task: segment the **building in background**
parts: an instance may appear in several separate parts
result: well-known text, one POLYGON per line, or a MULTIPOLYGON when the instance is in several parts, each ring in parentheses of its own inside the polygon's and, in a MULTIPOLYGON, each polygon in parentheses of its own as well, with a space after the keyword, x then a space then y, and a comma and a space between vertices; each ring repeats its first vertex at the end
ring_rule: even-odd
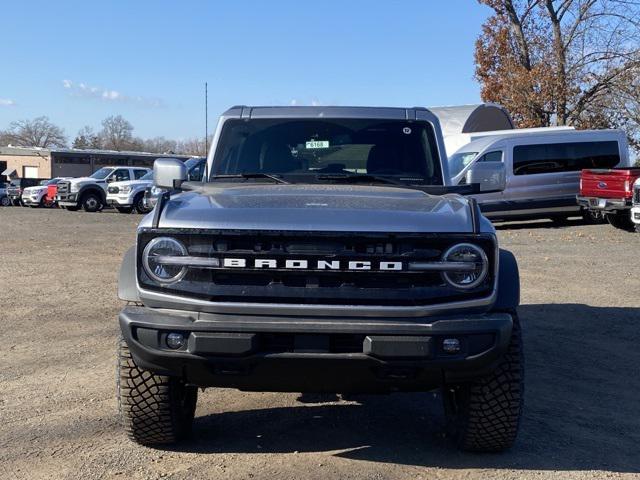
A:
POLYGON ((51 149, 16 147, 0 147, 0 181, 4 181, 8 178, 43 178, 88 176, 103 166, 137 166, 152 167, 155 159, 168 156, 184 160, 191 158, 191 156, 168 154, 133 152, 122 152, 103 150, 64 149, 51 149))

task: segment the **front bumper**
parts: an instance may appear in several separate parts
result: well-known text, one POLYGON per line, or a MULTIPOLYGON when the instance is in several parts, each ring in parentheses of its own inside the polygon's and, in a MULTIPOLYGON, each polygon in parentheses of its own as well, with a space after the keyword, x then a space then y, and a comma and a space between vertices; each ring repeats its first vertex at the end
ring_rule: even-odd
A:
POLYGON ((36 197, 37 198, 22 196, 21 199, 24 205, 31 206, 35 206, 40 204, 40 198, 36 197))
POLYGON ((631 218, 634 224, 640 225, 640 205, 634 205, 631 209, 631 218))
POLYGON ((513 323, 512 315, 505 313, 459 315, 455 317, 378 319, 366 318, 343 318, 214 314, 127 306, 119 315, 121 331, 136 362, 141 368, 160 374, 181 377, 191 384, 203 387, 211 386, 236 388, 251 391, 352 392, 428 391, 438 387, 445 381, 455 383, 486 375, 508 347, 513 323), (184 346, 176 350, 170 349, 166 343, 168 333, 181 333, 186 340, 184 346), (448 353, 443 346, 443 339, 458 339, 460 352, 448 353))
POLYGON ((611 211, 624 210, 631 207, 631 201, 624 198, 604 198, 580 196, 576 196, 578 205, 590 210, 606 211, 604 212, 611 211))
POLYGON ((107 204, 113 206, 129 207, 133 205, 133 200, 130 195, 120 195, 108 194, 106 198, 107 204))
POLYGON ((78 202, 78 193, 67 193, 63 194, 57 194, 55 198, 56 202, 61 206, 77 206, 78 202))

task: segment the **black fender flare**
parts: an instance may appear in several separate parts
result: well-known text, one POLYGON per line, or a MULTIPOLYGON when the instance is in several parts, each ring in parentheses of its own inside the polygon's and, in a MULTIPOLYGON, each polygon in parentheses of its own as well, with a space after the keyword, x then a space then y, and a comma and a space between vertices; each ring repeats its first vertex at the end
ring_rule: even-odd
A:
POLYGON ((492 310, 504 311, 516 309, 520 302, 520 285, 518 265, 514 255, 509 250, 499 249, 499 266, 498 283, 497 298, 492 310))
POLYGON ((78 193, 78 204, 84 195, 89 192, 97 194, 100 198, 103 205, 107 204, 106 203, 106 194, 104 190, 100 187, 92 184, 93 185, 89 185, 82 187, 78 193))
POLYGON ((121 300, 133 302, 140 302, 137 289, 136 270, 136 247, 134 245, 126 251, 121 264, 118 281, 118 296, 121 300))

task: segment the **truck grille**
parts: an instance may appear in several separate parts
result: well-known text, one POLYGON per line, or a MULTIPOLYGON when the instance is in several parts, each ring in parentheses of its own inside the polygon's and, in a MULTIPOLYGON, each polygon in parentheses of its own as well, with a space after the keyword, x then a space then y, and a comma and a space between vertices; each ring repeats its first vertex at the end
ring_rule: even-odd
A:
POLYGON ((20 196, 22 192, 22 189, 18 187, 8 187, 6 191, 8 196, 20 196))
POLYGON ((197 231, 150 229, 141 232, 138 241, 138 274, 141 285, 147 289, 214 301, 237 302, 327 304, 338 305, 425 305, 486 297, 492 292, 496 249, 493 235, 438 234, 395 234, 296 232, 277 232, 197 231), (310 265, 319 260, 369 261, 373 264, 384 262, 402 262, 403 266, 410 263, 439 261, 444 251, 457 243, 473 243, 484 249, 489 261, 489 273, 484 282, 470 290, 459 290, 446 283, 439 271, 392 270, 384 271, 371 269, 366 271, 286 269, 190 268, 180 282, 164 286, 158 285, 148 277, 141 264, 142 253, 147 243, 156 236, 170 236, 179 240, 187 247, 190 256, 209 258, 216 257, 235 257, 251 259, 276 259, 279 264, 285 260, 307 260, 310 265))
POLYGON ((638 186, 634 188, 633 203, 636 204, 640 204, 640 186, 638 186))
POLYGON ((70 190, 70 182, 66 181, 61 181, 57 183, 57 193, 59 194, 68 193, 70 190))

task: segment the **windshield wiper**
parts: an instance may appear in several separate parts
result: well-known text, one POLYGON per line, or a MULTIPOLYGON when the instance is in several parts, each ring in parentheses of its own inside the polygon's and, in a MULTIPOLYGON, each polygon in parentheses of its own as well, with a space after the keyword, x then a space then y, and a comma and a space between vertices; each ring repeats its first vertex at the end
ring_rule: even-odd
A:
POLYGON ((241 179, 268 178, 278 183, 283 184, 289 184, 291 183, 275 175, 266 173, 242 173, 238 174, 233 174, 215 175, 210 178, 215 180, 222 179, 241 179))
POLYGON ((407 187, 408 185, 404 183, 385 177, 367 174, 320 174, 315 177, 319 180, 333 180, 349 182, 349 181, 366 182, 379 182, 398 186, 407 187))

